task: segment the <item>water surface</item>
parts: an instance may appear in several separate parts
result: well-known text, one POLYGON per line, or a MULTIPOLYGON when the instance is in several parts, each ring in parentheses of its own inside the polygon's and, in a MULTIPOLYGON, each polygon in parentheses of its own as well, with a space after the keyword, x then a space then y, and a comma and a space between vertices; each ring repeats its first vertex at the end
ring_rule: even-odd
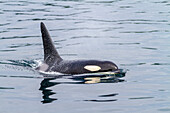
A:
MULTIPOLYGON (((170 21, 170 10, 169 12, 170 2, 167 0, 135 0, 131 1, 127 0, 46 0, 42 1, 24 0, 1 0, 0 3, 0 86, 0 113, 54 113, 58 112, 63 113, 85 113, 89 112, 98 113, 137 113, 170 112, 170 69, 170 21), (85 82, 80 80, 70 79, 68 77, 52 78, 45 78, 33 69, 35 62, 43 59, 43 52, 42 43, 39 26, 40 22, 44 22, 48 28, 57 49, 64 59, 89 59, 110 60, 116 63, 120 68, 124 68, 129 70, 124 78, 121 78, 121 80, 109 79, 101 81, 95 84, 85 84, 85 82)), ((99 81, 98 77, 93 81, 99 81)))

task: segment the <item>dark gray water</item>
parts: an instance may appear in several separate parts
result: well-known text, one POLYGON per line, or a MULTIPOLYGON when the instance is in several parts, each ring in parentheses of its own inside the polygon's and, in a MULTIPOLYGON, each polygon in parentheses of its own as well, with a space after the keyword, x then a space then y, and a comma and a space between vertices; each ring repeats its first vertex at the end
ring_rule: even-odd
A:
POLYGON ((170 37, 170 2, 167 0, 84 0, 46 0, 42 1, 30 0, 1 0, 0 3, 0 113, 87 113, 157 113, 170 112, 170 37), (97 84, 86 84, 79 80, 74 80, 64 77, 53 79, 44 79, 42 75, 33 70, 35 62, 43 59, 43 51, 39 25, 43 21, 47 26, 59 52, 64 59, 93 59, 110 60, 116 63, 120 68, 124 68, 129 70, 124 78, 120 80, 100 80, 96 77, 97 84))

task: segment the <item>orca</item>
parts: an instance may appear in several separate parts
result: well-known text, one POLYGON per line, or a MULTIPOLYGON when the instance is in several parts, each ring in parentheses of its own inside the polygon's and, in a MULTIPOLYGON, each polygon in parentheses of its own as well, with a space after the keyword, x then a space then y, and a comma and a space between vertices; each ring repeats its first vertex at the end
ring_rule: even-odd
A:
POLYGON ((64 74, 70 75, 83 74, 91 73, 106 72, 112 72, 117 71, 119 70, 117 65, 114 63, 110 61, 91 60, 65 60, 62 58, 61 57, 57 51, 54 45, 47 29, 44 23, 42 21, 41 24, 40 23, 42 37, 44 52, 44 60, 42 64, 38 67, 36 69, 40 71, 47 72, 58 72, 64 74))

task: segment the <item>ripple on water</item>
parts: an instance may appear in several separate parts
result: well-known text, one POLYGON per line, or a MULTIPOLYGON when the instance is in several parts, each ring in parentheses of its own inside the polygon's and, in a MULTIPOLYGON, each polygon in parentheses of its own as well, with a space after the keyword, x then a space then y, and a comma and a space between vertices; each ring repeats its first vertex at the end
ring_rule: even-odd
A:
POLYGON ((14 36, 10 37, 1 37, 0 39, 18 39, 29 38, 32 37, 30 38, 36 37, 40 37, 38 36, 14 36))
POLYGON ((159 50, 157 48, 149 47, 142 47, 142 49, 155 50, 159 50))
POLYGON ((135 63, 133 64, 119 64, 122 66, 132 66, 143 65, 147 63, 135 63))
POLYGON ((10 60, 6 61, 1 61, 0 64, 4 64, 17 66, 26 67, 30 67, 31 68, 35 65, 36 65, 35 61, 33 60, 27 61, 29 60, 10 60))
POLYGON ((38 43, 34 44, 27 43, 25 44, 19 44, 17 45, 13 44, 10 46, 7 47, 9 48, 14 48, 25 47, 29 46, 42 45, 38 43))
POLYGON ((129 98, 130 100, 143 99, 151 99, 155 97, 132 97, 134 98, 129 98))
POLYGON ((85 100, 83 101, 95 102, 112 102, 117 101, 117 99, 113 99, 103 100, 95 99, 97 100, 93 99, 95 100, 85 100))
POLYGON ((0 50, 0 52, 7 52, 18 51, 15 49, 7 49, 3 50, 0 50))
POLYGON ((150 64, 153 65, 170 65, 170 63, 152 63, 154 64, 150 64))
POLYGON ((98 96, 101 97, 110 97, 118 95, 118 93, 114 93, 112 94, 100 95, 98 96))
POLYGON ((110 4, 116 2, 123 1, 121 0, 110 0, 106 1, 102 0, 94 1, 90 0, 85 3, 95 3, 106 4, 110 4))
POLYGON ((158 111, 161 111, 165 112, 168 111, 166 112, 170 111, 170 108, 161 108, 163 109, 158 109, 158 111))
POLYGON ((147 31, 129 31, 119 32, 122 33, 156 33, 161 31, 159 30, 149 30, 147 31))
POLYGON ((23 12, 19 13, 15 13, 15 15, 36 15, 33 13, 29 13, 31 12, 27 13, 21 13, 23 12))
POLYGON ((53 17, 60 16, 58 17, 67 16, 73 16, 86 13, 89 13, 91 11, 84 11, 76 13, 64 14, 46 14, 43 16, 55 16, 53 17))
POLYGON ((12 23, 2 23, 4 24, 0 24, 0 26, 3 26, 11 24, 12 23))
POLYGON ((141 44, 137 42, 135 43, 108 43, 106 44, 117 45, 137 45, 141 44))
POLYGON ((7 28, 7 30, 18 30, 25 29, 27 28, 7 28))
POLYGON ((14 89, 16 88, 8 87, 0 87, 0 91, 2 89, 14 89))

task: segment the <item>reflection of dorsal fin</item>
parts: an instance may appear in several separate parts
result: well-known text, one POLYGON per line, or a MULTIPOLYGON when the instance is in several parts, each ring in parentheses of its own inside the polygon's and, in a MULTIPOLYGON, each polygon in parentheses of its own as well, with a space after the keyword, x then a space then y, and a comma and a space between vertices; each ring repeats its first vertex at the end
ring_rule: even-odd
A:
POLYGON ((55 60, 59 61, 63 60, 62 59, 59 55, 56 49, 55 50, 55 46, 54 46, 51 38, 43 22, 41 22, 41 30, 43 42, 44 50, 44 61, 48 64, 53 62, 54 63, 53 61, 55 60))

